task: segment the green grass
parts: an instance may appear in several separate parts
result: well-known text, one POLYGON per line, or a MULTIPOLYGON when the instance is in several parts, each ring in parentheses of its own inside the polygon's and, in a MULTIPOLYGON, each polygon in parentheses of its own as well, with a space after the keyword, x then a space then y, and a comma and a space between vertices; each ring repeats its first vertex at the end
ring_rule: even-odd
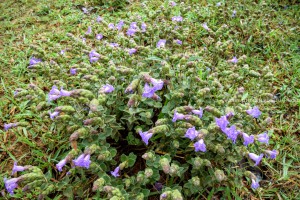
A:
MULTIPOLYGON (((200 21, 206 20, 211 25, 231 23, 232 30, 224 33, 224 41, 230 41, 229 45, 223 51, 215 53, 215 58, 207 57, 207 61, 215 62, 220 57, 226 57, 235 53, 244 54, 251 63, 253 68, 259 71, 268 66, 270 71, 274 76, 268 84, 261 79, 257 79, 257 84, 266 85, 266 93, 277 94, 279 99, 272 103, 268 104, 273 123, 268 128, 274 132, 272 136, 275 142, 269 145, 279 150, 279 155, 275 161, 264 162, 264 171, 271 183, 265 183, 263 189, 252 195, 259 199, 300 199, 300 172, 300 92, 299 83, 300 79, 299 18, 299 4, 293 3, 277 3, 273 1, 265 1, 266 3, 255 3, 249 0, 240 5, 234 1, 226 1, 226 7, 230 10, 236 9, 241 18, 228 21, 231 13, 207 18, 209 10, 203 12, 203 17, 200 21)), ((84 24, 99 14, 106 16, 109 9, 116 16, 126 16, 128 9, 132 14, 141 12, 141 4, 137 0, 125 10, 119 9, 114 10, 110 5, 101 6, 93 3, 94 9, 90 16, 84 15, 80 8, 84 6, 89 7, 83 0, 70 1, 58 0, 48 1, 44 0, 40 1, 27 0, 17 1, 0 1, 0 19, 1 23, 0 30, 1 34, 0 39, 0 126, 7 122, 26 116, 34 124, 43 119, 27 108, 26 102, 19 104, 14 100, 13 91, 17 88, 25 88, 31 80, 26 79, 27 68, 30 57, 39 51, 43 51, 48 58, 55 54, 54 50, 61 49, 72 45, 65 33, 72 33, 76 35, 82 34, 84 24)), ((57 157, 68 140, 59 134, 52 134, 53 127, 45 127, 39 127, 40 132, 35 132, 24 128, 5 132, 0 129, 0 171, 1 177, 9 175, 14 161, 18 161, 23 165, 29 164, 38 166, 43 169, 55 167, 53 163, 57 162, 57 157)), ((236 194, 224 188, 220 188, 210 192, 211 197, 220 195, 220 191, 226 197, 231 192, 232 196, 236 195, 249 198, 249 194, 238 190, 236 194)), ((250 96, 260 96, 255 85, 248 85, 252 90, 250 96)), ((150 1, 153 7, 161 4, 159 0, 150 1)), ((188 16, 189 20, 193 20, 195 16, 191 12, 188 16)), ((197 28, 195 23, 195 33, 197 37, 197 28)), ((208 5, 203 1, 202 6, 208 5)), ((199 37, 198 42, 204 39, 199 37)))

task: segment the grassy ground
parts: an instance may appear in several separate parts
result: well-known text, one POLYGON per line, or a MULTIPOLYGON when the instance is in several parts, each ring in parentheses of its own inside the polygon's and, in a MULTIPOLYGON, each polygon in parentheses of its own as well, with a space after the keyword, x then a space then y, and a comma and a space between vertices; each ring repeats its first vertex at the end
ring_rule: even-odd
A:
MULTIPOLYGON (((271 83, 272 93, 277 98, 275 103, 269 105, 271 108, 272 124, 270 128, 273 132, 273 140, 275 137, 275 144, 270 144, 280 151, 275 162, 265 163, 264 172, 273 183, 253 195, 253 199, 299 199, 300 179, 300 139, 300 89, 299 85, 300 73, 300 67, 299 26, 299 4, 284 2, 279 4, 274 1, 268 1, 257 3, 251 1, 240 4, 230 1, 225 6, 232 9, 236 9, 239 16, 240 25, 236 28, 239 42, 235 41, 234 47, 236 52, 241 52, 252 59, 258 70, 268 66, 274 77, 271 83)), ((24 88, 31 81, 26 79, 26 72, 30 57, 41 48, 50 55, 59 53, 52 51, 69 46, 66 33, 70 32, 79 35, 82 23, 91 18, 83 13, 80 8, 94 6, 90 16, 103 15, 109 12, 115 12, 114 15, 125 15, 128 10, 132 12, 139 12, 141 8, 138 0, 128 6, 127 10, 117 9, 113 5, 85 4, 84 0, 67 1, 61 0, 45 1, 22 0, 18 1, 9 0, 0 2, 0 39, 0 75, 1 79, 0 92, 0 126, 7 122, 21 118, 20 113, 27 115, 29 119, 39 118, 32 115, 31 111, 26 112, 26 103, 20 105, 13 99, 13 91, 17 88, 24 88)), ((34 164, 42 168, 53 167, 49 163, 58 153, 63 142, 59 136, 48 135, 47 127, 42 127, 40 132, 27 131, 21 128, 19 132, 10 131, 6 132, 0 130, 0 171, 1 177, 10 173, 14 160, 20 161, 19 165, 34 164)), ((208 20, 212 22, 227 23, 226 16, 216 16, 208 20)), ((157 1, 152 1, 153 6, 161 4, 157 1)), ((201 1, 204 6, 208 3, 201 1)))

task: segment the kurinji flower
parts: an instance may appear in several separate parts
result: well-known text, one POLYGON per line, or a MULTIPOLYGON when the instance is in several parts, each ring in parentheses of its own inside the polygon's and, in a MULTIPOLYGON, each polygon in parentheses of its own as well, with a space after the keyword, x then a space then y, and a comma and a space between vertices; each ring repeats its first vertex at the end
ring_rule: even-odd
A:
POLYGON ((75 166, 84 167, 88 169, 90 165, 91 161, 90 160, 90 154, 84 155, 86 154, 82 154, 75 160, 73 160, 73 164, 74 162, 75 166))
POLYGON ((116 26, 116 28, 120 31, 122 28, 124 24, 124 21, 122 19, 116 26))
POLYGON ((258 135, 257 138, 257 139, 259 142, 268 144, 269 140, 269 136, 268 136, 267 132, 265 132, 263 133, 258 135))
POLYGON ((42 60, 34 57, 32 57, 29 62, 30 62, 28 68, 32 68, 32 66, 33 66, 41 62, 42 62, 42 60))
POLYGON ((52 120, 57 116, 61 113, 58 111, 54 111, 52 114, 49 110, 50 119, 52 119, 52 120))
POLYGON ((153 89, 156 91, 161 90, 163 88, 164 82, 161 80, 159 80, 152 78, 150 80, 153 86, 153 89))
POLYGON ((131 55, 135 53, 136 53, 137 49, 133 48, 132 48, 128 50, 129 55, 131 55))
POLYGON ((235 64, 239 61, 238 60, 237 57, 234 57, 230 60, 229 61, 235 64))
POLYGON ((243 145, 246 146, 253 143, 254 141, 254 136, 253 135, 249 136, 248 134, 244 133, 242 133, 243 138, 244 140, 243 145))
POLYGON ((215 120, 218 127, 219 125, 219 128, 223 131, 225 131, 226 128, 229 123, 229 121, 228 121, 226 116, 222 116, 219 118, 215 118, 215 120))
POLYGON ((159 182, 157 182, 154 184, 154 188, 159 191, 161 191, 163 187, 163 184, 159 182))
POLYGON ((61 50, 60 53, 62 55, 64 55, 66 50, 61 50))
POLYGON ((174 115, 172 121, 172 122, 176 122, 177 120, 181 120, 185 118, 185 115, 183 114, 178 113, 175 109, 174 115))
POLYGON ((270 151, 272 150, 265 150, 266 156, 272 159, 275 159, 278 154, 279 153, 275 150, 270 151))
POLYGON ((110 23, 108 25, 109 30, 110 29, 114 29, 115 28, 114 24, 110 23))
POLYGON ((103 86, 102 87, 102 91, 103 89, 104 93, 110 93, 114 91, 114 87, 112 85, 108 84, 107 84, 103 86))
POLYGON ((85 13, 83 14, 87 14, 88 13, 88 9, 84 7, 83 6, 82 11, 85 13))
POLYGON ((152 98, 155 92, 155 90, 152 86, 151 88, 148 83, 145 83, 144 90, 142 96, 148 98, 152 98))
POLYGON ((89 54, 90 59, 92 57, 100 57, 100 54, 98 53, 94 50, 92 50, 89 54))
POLYGON ((172 21, 176 21, 179 22, 183 21, 183 18, 180 16, 174 16, 173 18, 172 16, 172 21))
POLYGON ((142 32, 146 32, 147 25, 144 23, 143 24, 142 22, 141 27, 142 32))
POLYGON ((110 43, 109 45, 112 47, 118 47, 120 45, 116 43, 110 43))
POLYGON ((96 20, 99 24, 103 19, 102 17, 98 16, 96 20))
POLYGON ((234 113, 232 112, 230 112, 226 114, 226 117, 228 120, 234 116, 234 113))
POLYGON ((88 32, 84 33, 88 35, 92 33, 92 30, 90 26, 89 26, 87 31, 88 32))
POLYGON ((62 169, 67 163, 67 159, 65 159, 67 158, 63 159, 57 164, 56 165, 57 170, 58 168, 58 171, 62 171, 62 169))
POLYGON ((128 36, 133 36, 136 32, 138 30, 131 28, 129 28, 126 33, 128 36))
POLYGON ((263 157, 263 154, 260 154, 259 156, 253 153, 250 153, 248 154, 251 159, 255 162, 255 165, 253 166, 257 166, 259 164, 263 157))
POLYGON ((198 131, 196 131, 195 127, 191 127, 193 128, 190 128, 187 130, 185 135, 183 135, 191 140, 194 140, 198 135, 198 131))
POLYGON ((165 39, 160 39, 157 43, 156 47, 158 48, 163 47, 165 47, 166 41, 165 39))
POLYGON ((261 111, 259 110, 257 106, 253 107, 253 109, 246 110, 246 112, 250 115, 255 118, 257 118, 261 115, 261 111))
POLYGON ((119 174, 120 167, 118 167, 120 166, 116 167, 114 171, 111 171, 111 175, 113 175, 115 177, 121 176, 119 174))
POLYGON ((71 76, 72 75, 76 75, 77 71, 77 69, 75 68, 71 68, 70 71, 71 76))
POLYGON ((130 24, 130 28, 135 29, 137 29, 138 28, 137 23, 138 22, 133 22, 130 24))
POLYGON ((251 182, 251 187, 254 189, 256 189, 260 186, 258 181, 254 180, 256 179, 251 179, 252 183, 251 182))
POLYGON ((139 131, 139 134, 142 138, 143 141, 147 146, 148 144, 149 139, 153 136, 153 133, 151 133, 139 131))
POLYGON ((63 87, 61 87, 60 92, 60 96, 70 96, 72 93, 72 91, 68 91, 63 89, 63 87))
POLYGON ((216 5, 217 7, 221 6, 221 2, 218 2, 216 5))
POLYGON ((18 125, 18 123, 7 123, 9 124, 4 124, 4 130, 6 131, 11 128, 19 126, 18 125))
POLYGON ((96 38, 97 40, 101 40, 103 37, 103 35, 101 34, 96 34, 96 38))
POLYGON ((180 45, 182 45, 182 41, 178 39, 176 39, 175 42, 180 45))
POLYGON ((14 189, 18 187, 18 181, 20 180, 20 176, 19 178, 14 178, 10 179, 4 178, 4 182, 6 190, 12 195, 14 194, 14 189))
POLYGON ((235 143, 238 135, 239 135, 239 131, 237 131, 235 126, 234 125, 229 128, 225 128, 225 131, 223 131, 227 136, 228 138, 232 140, 233 143, 235 143))
POLYGON ((209 26, 208 28, 207 23, 203 23, 202 26, 204 29, 209 30, 209 26))
POLYGON ((171 1, 170 4, 172 7, 176 6, 177 4, 173 1, 171 1))
POLYGON ((193 113, 199 116, 199 118, 202 118, 203 114, 203 108, 198 109, 200 110, 192 110, 192 114, 193 113))
POLYGON ((55 100, 61 97, 61 93, 60 92, 57 88, 58 87, 54 85, 53 87, 52 85, 52 88, 49 93, 48 98, 49 96, 49 101, 55 100))
POLYGON ((100 59, 97 57, 91 57, 90 59, 90 63, 93 63, 98 61, 100 59))
POLYGON ((194 143, 195 150, 196 152, 200 151, 205 152, 206 150, 206 146, 203 139, 200 139, 198 142, 194 143))
POLYGON ((82 42, 85 43, 86 43, 86 38, 82 37, 82 42))
POLYGON ((12 175, 16 172, 18 172, 23 171, 27 169, 27 167, 22 166, 18 166, 16 161, 15 163, 14 161, 14 165, 12 171, 12 175))

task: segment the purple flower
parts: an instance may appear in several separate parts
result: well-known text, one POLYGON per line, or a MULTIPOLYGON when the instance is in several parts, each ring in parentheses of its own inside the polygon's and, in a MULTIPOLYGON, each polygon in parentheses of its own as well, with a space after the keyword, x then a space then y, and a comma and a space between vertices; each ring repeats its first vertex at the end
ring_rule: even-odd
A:
POLYGON ((54 85, 50 91, 48 96, 49 100, 50 101, 55 100, 61 97, 61 92, 56 88, 58 87, 54 85))
POLYGON ((6 131, 11 128, 19 126, 18 125, 18 123, 7 123, 9 124, 4 124, 4 130, 6 131))
POLYGON ((14 161, 14 165, 12 171, 12 175, 16 172, 18 172, 26 170, 27 168, 22 166, 18 166, 16 161, 15 163, 14 161))
POLYGON ((181 16, 174 16, 173 18, 172 16, 172 21, 180 22, 184 20, 183 19, 181 16))
POLYGON ((130 28, 135 29, 137 29, 138 28, 137 23, 138 22, 133 22, 130 24, 130 28))
POLYGON ((178 39, 175 40, 175 41, 178 45, 182 45, 182 41, 178 39))
POLYGON ((121 176, 119 174, 120 167, 118 167, 120 166, 116 167, 114 171, 111 171, 111 175, 115 177, 121 176))
POLYGON ((162 195, 161 193, 160 199, 165 199, 169 196, 165 193, 163 193, 162 195))
POLYGON ((139 134, 142 138, 143 142, 147 145, 148 145, 149 140, 153 135, 153 133, 151 133, 139 131, 139 134))
POLYGON ((253 143, 254 141, 254 136, 253 135, 249 136, 248 134, 244 133, 242 133, 243 138, 244 140, 243 145, 246 146, 253 143))
POLYGON ((215 118, 215 119, 217 126, 219 126, 220 129, 224 132, 226 128, 229 123, 229 121, 228 121, 226 116, 222 116, 219 118, 215 118))
POLYGON ((96 20, 99 24, 103 19, 102 17, 98 16, 96 20))
POLYGON ((170 4, 172 7, 176 6, 177 4, 173 1, 171 1, 170 4))
POLYGON ((246 112, 250 115, 255 118, 257 118, 261 115, 261 111, 259 110, 257 106, 253 107, 253 109, 246 110, 246 112))
POLYGON ((175 109, 174 115, 172 121, 172 122, 176 122, 177 120, 181 120, 185 118, 185 115, 178 113, 175 109))
POLYGON ((114 47, 118 47, 120 45, 116 43, 110 43, 109 45, 114 48, 114 47))
POLYGON ((233 143, 235 143, 238 135, 239 135, 239 131, 237 131, 235 126, 234 125, 229 128, 225 128, 225 131, 223 131, 227 136, 228 138, 232 140, 233 143))
POLYGON ((92 31, 91 26, 89 26, 87 31, 88 32, 84 33, 88 35, 92 33, 92 31))
POLYGON ((70 71, 71 76, 72 75, 76 75, 77 71, 77 69, 75 68, 71 68, 70 71))
POLYGON ((82 37, 82 43, 86 43, 86 38, 82 37))
POLYGON ((54 111, 52 114, 49 110, 50 119, 52 119, 52 120, 57 116, 61 113, 58 111, 54 111))
POLYGON ((128 50, 129 55, 131 55, 135 53, 136 53, 137 49, 133 48, 132 48, 128 50))
POLYGON ((163 88, 164 82, 161 80, 159 80, 152 78, 150 80, 153 86, 153 89, 156 91, 161 90, 163 88))
POLYGON ((155 92, 155 91, 154 87, 150 87, 148 83, 145 83, 144 90, 142 96, 148 98, 152 98, 155 92))
POLYGON ((258 135, 257 138, 257 139, 259 142, 268 144, 269 140, 269 136, 268 136, 267 132, 265 132, 263 133, 258 135))
POLYGON ((154 184, 154 188, 159 191, 161 191, 163 187, 163 184, 159 182, 157 182, 154 184))
POLYGON ((125 21, 121 20, 120 21, 116 26, 116 27, 120 32, 124 24, 124 22, 125 21))
POLYGON ((259 156, 253 153, 250 153, 248 154, 251 159, 255 162, 255 165, 253 166, 257 166, 259 164, 263 157, 263 154, 260 154, 259 156))
POLYGON ((73 164, 74 162, 75 166, 84 167, 88 169, 90 165, 91 161, 90 160, 90 154, 84 155, 86 154, 82 154, 75 160, 73 160, 73 164))
POLYGON ((63 89, 63 88, 62 86, 60 90, 60 94, 61 98, 63 96, 70 96, 72 93, 72 91, 68 91, 63 89))
POLYGON ((101 40, 103 37, 103 35, 101 34, 96 34, 96 38, 97 40, 101 40))
POLYGON ((205 152, 206 150, 206 146, 203 139, 200 139, 198 142, 194 143, 195 150, 196 152, 200 151, 205 152))
POLYGON ((234 113, 232 112, 230 112, 226 114, 226 117, 228 120, 234 116, 234 113))
POLYGON ((10 179, 4 178, 4 182, 6 190, 12 195, 14 194, 14 189, 18 187, 18 181, 20 180, 20 176, 19 178, 14 178, 10 179))
POLYGON ((237 57, 234 57, 230 60, 229 61, 235 64, 239 61, 238 60, 237 57))
POLYGON ((114 24, 110 23, 108 25, 109 30, 110 29, 114 29, 115 28, 114 24))
POLYGON ((252 180, 251 187, 254 189, 256 189, 260 186, 258 181, 254 180, 255 179, 250 179, 252 180))
POLYGON ((232 17, 235 17, 237 12, 238 11, 234 10, 233 11, 232 17))
POLYGON ((63 159, 57 164, 56 165, 57 170, 58 168, 58 171, 62 171, 62 169, 67 163, 67 159, 65 159, 67 158, 63 159))
POLYGON ((64 55, 66 50, 61 50, 60 53, 62 55, 64 55))
POLYGON ((221 2, 218 2, 216 5, 217 7, 221 6, 221 2))
POLYGON ((136 29, 130 28, 129 28, 126 33, 128 36, 132 36, 136 33, 136 29))
POLYGON ((165 39, 160 39, 157 43, 156 47, 158 48, 163 47, 165 47, 166 41, 165 39))
POLYGON ((100 54, 98 53, 94 50, 92 50, 89 54, 90 59, 92 57, 100 57, 100 54))
POLYGON ((191 127, 193 128, 190 128, 187 130, 185 135, 183 135, 191 140, 194 140, 198 135, 198 133, 195 128, 196 127, 191 127))
POLYGON ((112 85, 108 84, 107 84, 103 86, 102 87, 102 91, 103 89, 104 93, 110 93, 114 91, 114 87, 112 85))
POLYGON ((204 29, 209 30, 210 30, 208 26, 207 27, 207 23, 203 23, 202 26, 204 29))
POLYGON ((85 13, 83 14, 87 14, 88 13, 88 9, 84 7, 83 6, 82 11, 85 13))
POLYGON ((37 64, 41 62, 42 62, 42 60, 34 57, 33 56, 30 60, 30 61, 29 65, 32 66, 37 64))
POLYGON ((202 118, 203 114, 203 109, 201 108, 198 110, 192 110, 192 114, 193 113, 199 116, 199 118, 202 118))
POLYGON ((270 151, 272 150, 265 150, 266 155, 265 153, 265 155, 270 158, 273 159, 275 159, 278 154, 279 153, 275 150, 270 151))
POLYGON ((142 32, 146 32, 147 25, 143 22, 141 25, 142 32))
POLYGON ((97 57, 91 57, 90 59, 90 63, 93 63, 98 61, 100 59, 97 57))

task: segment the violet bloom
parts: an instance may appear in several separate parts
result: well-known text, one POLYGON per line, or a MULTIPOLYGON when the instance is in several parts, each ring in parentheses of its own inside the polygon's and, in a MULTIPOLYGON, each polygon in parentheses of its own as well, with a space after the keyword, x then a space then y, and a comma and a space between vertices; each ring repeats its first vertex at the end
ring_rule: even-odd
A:
POLYGON ((108 26, 109 29, 114 29, 115 27, 113 23, 109 23, 108 26))
POLYGON ((256 189, 260 186, 258 181, 257 181, 253 179, 251 179, 252 183, 251 182, 251 187, 254 189, 256 189))
POLYGON ((229 61, 235 64, 239 61, 238 60, 237 57, 234 57, 230 60, 229 61))
POLYGON ((130 24, 130 28, 135 29, 137 29, 138 28, 137 23, 138 22, 133 22, 130 24))
POLYGON ((200 139, 198 142, 194 143, 195 151, 198 152, 198 151, 205 152, 206 150, 206 146, 203 139, 200 139))
POLYGON ((70 71, 71 76, 72 75, 76 75, 77 71, 77 69, 75 68, 71 68, 70 71))
POLYGON ((99 60, 100 54, 98 53, 94 50, 92 50, 89 54, 90 62, 93 63, 99 60))
POLYGON ((161 80, 159 80, 152 78, 150 80, 153 86, 153 89, 156 91, 161 90, 163 88, 164 82, 161 80))
POLYGON ((209 30, 210 30, 208 26, 207 27, 207 23, 203 23, 202 26, 204 29, 209 30))
POLYGON ((226 117, 228 120, 234 116, 234 113, 232 112, 230 112, 226 114, 226 117))
POLYGON ((82 37, 82 43, 86 43, 86 38, 82 37))
POLYGON ((235 126, 234 125, 229 128, 226 128, 225 131, 223 131, 227 136, 228 138, 232 140, 233 143, 235 143, 238 135, 239 135, 239 131, 237 131, 235 126))
POLYGON ((116 167, 114 171, 111 171, 111 175, 115 177, 116 177, 120 176, 119 172, 120 168, 119 166, 117 167, 116 167))
POLYGON ((131 55, 135 53, 136 53, 137 49, 133 48, 132 48, 128 50, 129 55, 131 55))
POLYGON ((116 27, 120 32, 124 24, 124 22, 125 21, 121 20, 120 21, 116 26, 116 27))
POLYGON ((131 28, 129 28, 126 33, 128 37, 129 36, 133 36, 136 32, 138 30, 131 28))
POLYGON ((114 91, 114 87, 112 85, 108 84, 107 84, 103 86, 102 87, 102 91, 103 89, 104 93, 110 93, 114 91))
POLYGON ((203 108, 198 109, 200 110, 192 110, 192 113, 198 115, 200 119, 201 117, 202 119, 203 113, 203 108))
POLYGON ((258 135, 257 138, 257 139, 259 142, 268 144, 269 140, 269 136, 268 136, 267 132, 265 132, 263 133, 258 135))
POLYGON ((273 159, 275 159, 278 154, 279 153, 275 150, 270 151, 272 150, 265 150, 266 155, 265 153, 265 155, 270 158, 273 159))
POLYGON ((250 153, 248 154, 251 159, 255 162, 255 165, 253 166, 257 166, 260 162, 262 159, 264 154, 260 154, 259 156, 253 153, 250 153))
POLYGON ((185 115, 178 113, 175 109, 174 115, 172 121, 172 122, 176 122, 177 120, 181 120, 185 118, 185 115))
POLYGON ((57 164, 56 165, 57 170, 61 172, 63 167, 67 164, 67 159, 65 159, 67 158, 63 159, 57 164))
POLYGON ((9 124, 4 124, 4 130, 6 131, 11 128, 19 126, 18 125, 18 123, 7 123, 9 124))
POLYGON ((216 5, 217 7, 221 6, 221 2, 218 2, 216 5))
POLYGON ((178 39, 175 40, 175 41, 178 45, 182 45, 182 41, 178 39))
POLYGON ((96 34, 96 38, 97 40, 101 40, 103 37, 103 35, 101 34, 96 34))
POLYGON ((93 63, 98 61, 100 59, 97 57, 91 57, 89 61, 91 62, 89 63, 93 63))
POLYGON ((177 4, 173 1, 171 1, 170 4, 172 7, 176 6, 177 4))
POLYGON ((101 21, 103 21, 103 18, 99 16, 98 16, 96 20, 99 24, 101 21))
POLYGON ((55 100, 61 97, 61 92, 56 88, 58 87, 54 85, 50 91, 48 96, 49 100, 50 101, 55 100))
POLYGON ((26 167, 20 166, 17 165, 17 162, 14 162, 14 165, 12 171, 12 175, 17 172, 23 171, 27 169, 26 167))
POLYGON ((238 11, 234 10, 233 11, 232 17, 235 17, 237 12, 238 11))
POLYGON ((14 194, 14 189, 18 187, 18 182, 20 179, 20 177, 16 178, 9 179, 5 178, 4 177, 4 182, 6 190, 12 195, 14 194))
POLYGON ((87 32, 84 34, 90 35, 92 32, 91 26, 89 26, 87 32))
POLYGON ((219 118, 215 118, 216 123, 219 128, 224 132, 226 128, 229 123, 229 122, 226 117, 227 116, 222 116, 219 118))
POLYGON ((147 131, 145 132, 139 131, 139 134, 142 138, 143 142, 147 145, 148 145, 149 140, 153 135, 153 133, 148 133, 147 131))
POLYGON ((52 119, 52 120, 57 116, 61 113, 58 111, 54 111, 52 114, 49 110, 50 119, 52 119))
POLYGON ((259 110, 257 106, 253 107, 253 109, 246 110, 246 112, 250 115, 255 118, 257 118, 261 115, 261 111, 259 110))
POLYGON ((187 130, 185 135, 183 136, 189 138, 190 140, 194 140, 198 135, 198 133, 195 128, 196 127, 191 127, 193 128, 190 128, 187 130))
POLYGON ((88 13, 88 9, 84 7, 83 6, 82 10, 84 14, 87 14, 88 13))
POLYGON ((157 182, 154 184, 154 188, 159 191, 161 191, 163 187, 163 184, 159 182, 157 182))
POLYGON ((115 47, 119 47, 119 44, 115 43, 110 43, 109 45, 114 48, 115 47))
POLYGON ((155 88, 154 90, 152 86, 151 88, 148 83, 145 83, 144 90, 142 96, 148 98, 152 98, 155 92, 155 88))
POLYGON ((42 60, 34 57, 32 57, 29 62, 30 62, 29 65, 32 66, 37 64, 41 62, 42 62, 42 60))
POLYGON ((173 18, 172 16, 172 21, 180 22, 184 20, 183 19, 181 16, 174 16, 173 18))
POLYGON ((72 93, 72 91, 68 91, 63 89, 63 87, 61 87, 60 92, 60 96, 70 96, 72 93))
POLYGON ((62 55, 64 55, 66 50, 61 50, 60 53, 62 55))
POLYGON ((254 136, 253 135, 249 136, 248 134, 244 133, 242 133, 243 139, 244 140, 243 144, 244 146, 248 146, 248 145, 253 143, 254 141, 254 136))
POLYGON ((84 155, 86 154, 82 154, 75 160, 73 160, 73 164, 74 162, 75 166, 84 167, 88 169, 90 165, 91 161, 90 160, 90 154, 84 155))
POLYGON ((157 43, 156 47, 158 48, 163 47, 165 47, 166 41, 165 39, 160 39, 157 43))
POLYGON ((142 22, 141 27, 142 32, 146 32, 147 25, 144 23, 143 24, 142 22))

